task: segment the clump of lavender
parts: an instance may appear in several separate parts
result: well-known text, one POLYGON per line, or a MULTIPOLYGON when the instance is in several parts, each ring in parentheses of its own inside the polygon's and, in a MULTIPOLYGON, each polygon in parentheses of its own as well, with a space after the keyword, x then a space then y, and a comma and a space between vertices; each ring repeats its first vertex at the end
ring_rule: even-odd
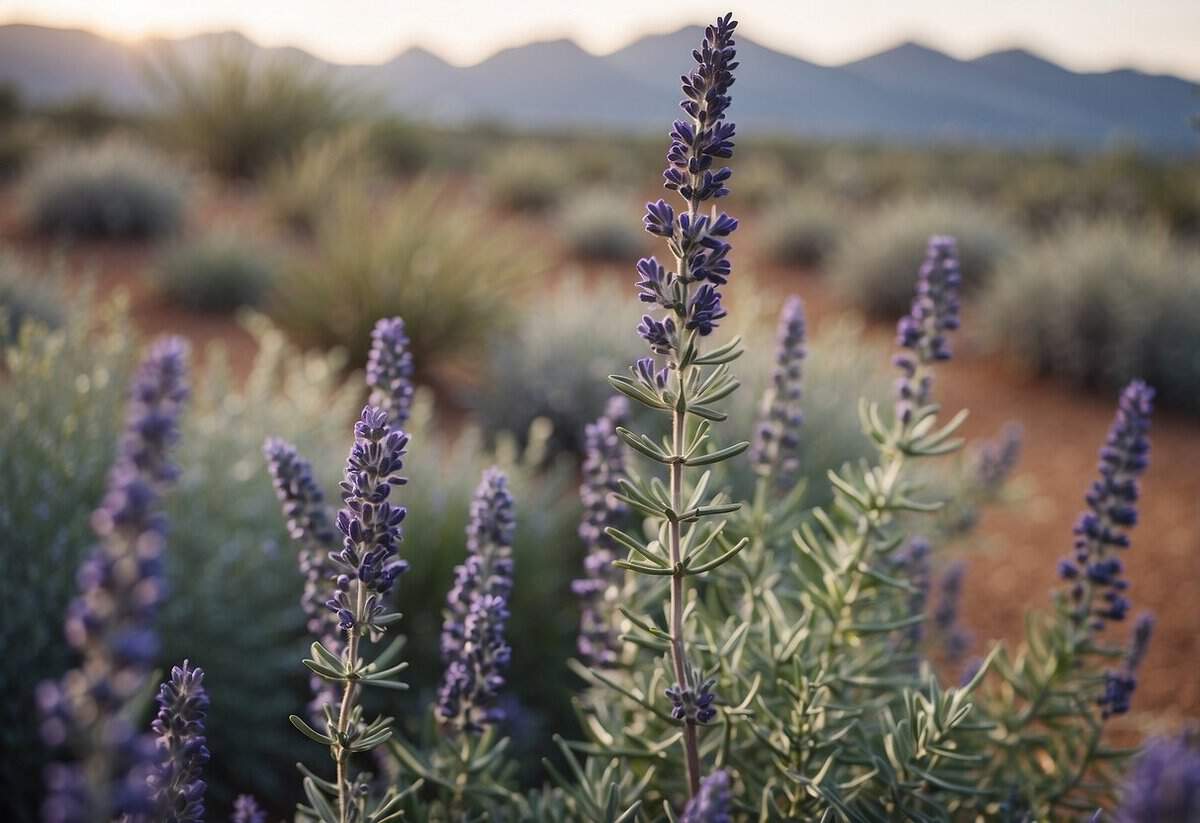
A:
POLYGON ((604 414, 585 428, 585 457, 582 465, 583 481, 579 489, 584 512, 579 534, 586 548, 584 563, 585 577, 572 581, 572 590, 582 603, 580 630, 577 643, 579 653, 588 664, 599 667, 611 667, 617 663, 621 647, 615 606, 620 594, 623 572, 612 565, 618 556, 617 544, 605 530, 615 524, 629 509, 616 495, 620 489, 618 481, 625 475, 626 449, 615 430, 625 423, 629 413, 628 400, 617 395, 609 400, 604 414))
POLYGON ((179 435, 179 421, 188 393, 186 377, 187 346, 179 337, 157 341, 143 361, 132 382, 125 427, 103 501, 91 518, 99 542, 78 572, 79 594, 68 608, 65 629, 66 640, 82 657, 81 665, 58 682, 40 683, 37 696, 43 714, 42 735, 49 746, 71 745, 80 762, 51 766, 46 776, 48 792, 42 815, 52 823, 99 820, 122 814, 134 815, 151 811, 146 778, 153 763, 153 741, 133 728, 124 708, 145 688, 159 645, 153 622, 164 593, 162 553, 165 545, 166 523, 158 508, 162 495, 179 474, 168 456, 179 435))
POLYGON ((505 628, 509 616, 508 605, 513 579, 512 543, 515 530, 514 507, 506 476, 494 467, 485 471, 473 498, 467 530, 467 556, 465 562, 456 568, 454 583, 449 593, 442 635, 442 655, 446 668, 438 699, 437 714, 444 726, 455 731, 476 734, 504 719, 504 710, 495 703, 504 681, 503 674, 511 659, 511 650, 505 640, 505 628))
POLYGON ((1122 392, 1115 418, 1100 456, 1099 476, 1085 497, 1088 508, 1076 522, 1074 555, 1058 564, 1060 576, 1071 584, 1069 594, 1073 618, 1077 625, 1086 623, 1091 630, 1101 631, 1108 621, 1123 620, 1130 605, 1124 594, 1129 585, 1121 576, 1124 566, 1116 553, 1130 547, 1129 530, 1136 524, 1140 477, 1147 467, 1150 444, 1148 436, 1154 391, 1142 381, 1133 381, 1122 392))
POLYGON ((410 414, 414 390, 412 381, 414 372, 413 359, 411 354, 403 320, 398 317, 380 319, 375 325, 371 335, 372 341, 366 369, 366 381, 371 390, 369 404, 386 410, 393 426, 402 427, 406 424, 410 414))
POLYGON ((160 710, 152 724, 162 761, 148 779, 152 800, 156 809, 155 820, 164 823, 197 823, 204 819, 206 783, 201 775, 209 759, 204 726, 210 700, 203 685, 204 671, 185 662, 173 668, 169 679, 161 685, 157 698, 160 710))
POLYGON ((977 448, 973 456, 974 480, 979 490, 989 496, 997 494, 1014 470, 1019 459, 1023 440, 1023 430, 1019 423, 1011 422, 1006 424, 995 438, 987 440, 977 448))
POLYGON ((688 803, 680 819, 681 823, 733 823, 731 783, 728 774, 725 770, 717 770, 702 781, 700 790, 688 803))
POLYGON ((1169 738, 1158 738, 1149 743, 1134 767, 1123 789, 1121 803, 1116 813, 1117 823, 1166 823, 1170 821, 1200 821, 1200 735, 1191 733, 1169 738))
POLYGON ((1131 704, 1131 699, 1137 685, 1136 674, 1145 656, 1152 635, 1155 622, 1152 614, 1142 613, 1136 622, 1130 648, 1119 670, 1106 672, 1104 690, 1098 702, 1101 707, 1103 717, 1107 718, 1111 716, 1127 713, 1131 704))
POLYGON ((959 616, 966 566, 965 562, 957 561, 949 565, 942 574, 939 583, 939 599, 933 614, 933 623, 941 640, 946 659, 951 662, 961 661, 971 646, 971 633, 960 624, 959 616))
POLYGON ((775 364, 770 385, 764 394, 754 441, 750 453, 750 460, 756 471, 762 477, 774 476, 778 484, 785 485, 794 475, 798 467, 799 431, 803 421, 801 402, 802 392, 803 362, 806 356, 806 323, 803 303, 798 296, 792 296, 786 302, 779 318, 775 364))
POLYGON ((952 237, 936 235, 930 238, 926 257, 919 270, 917 288, 909 314, 900 319, 897 328, 897 344, 908 351, 895 356, 893 361, 902 373, 896 384, 896 416, 902 423, 907 424, 912 421, 915 411, 929 405, 931 399, 932 377, 926 367, 940 361, 949 360, 951 353, 946 333, 959 327, 959 290, 961 278, 956 242, 952 237))
POLYGON ((266 813, 261 808, 254 797, 249 795, 240 795, 234 802, 231 823, 267 823, 266 813))

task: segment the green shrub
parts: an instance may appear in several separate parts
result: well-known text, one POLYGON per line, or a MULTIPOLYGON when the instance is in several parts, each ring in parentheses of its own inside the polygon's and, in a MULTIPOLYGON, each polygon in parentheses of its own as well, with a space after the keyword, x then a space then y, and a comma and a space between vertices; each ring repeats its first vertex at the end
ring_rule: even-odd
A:
POLYGON ((164 158, 145 147, 122 141, 113 141, 94 147, 77 147, 60 149, 43 156, 31 171, 24 185, 24 208, 29 225, 38 232, 68 238, 153 239, 176 232, 184 220, 185 175, 164 158))
POLYGON ((558 204, 564 197, 573 181, 572 171, 563 154, 543 145, 528 143, 516 143, 494 155, 484 173, 484 180, 490 199, 495 205, 508 210, 531 212, 545 211, 558 204))
POLYGON ((409 177, 423 170, 430 164, 433 152, 432 137, 428 130, 401 118, 393 116, 375 121, 368 126, 368 143, 371 152, 387 172, 398 177, 409 177))
POLYGON ((1165 232, 1142 224, 1106 221, 1092 224, 1073 223, 1007 262, 985 296, 986 311, 982 317, 984 337, 995 347, 1003 349, 1037 372, 1057 375, 1083 387, 1118 387, 1132 377, 1142 377, 1157 388, 1161 402, 1197 412, 1200 406, 1200 255, 1175 245, 1165 232))
POLYGON ((574 198, 564 207, 559 224, 559 231, 567 248, 577 257, 587 260, 628 262, 636 259, 646 246, 645 235, 641 226, 641 203, 637 198, 604 191, 591 191, 574 198))
POLYGON ((475 208, 454 199, 436 182, 422 181, 389 198, 381 214, 361 192, 345 192, 318 227, 313 255, 288 273, 277 292, 272 312, 282 326, 305 344, 345 347, 355 363, 364 363, 370 331, 380 317, 401 315, 405 320, 418 370, 428 370, 484 340, 510 317, 510 299, 541 270, 536 246, 475 208))
POLYGON ((779 264, 805 267, 812 267, 822 265, 837 247, 847 221, 845 214, 832 197, 819 195, 810 192, 772 205, 763 216, 758 244, 770 258, 779 264))
POLYGON ((166 136, 204 161, 211 170, 229 177, 255 177, 292 154, 314 135, 333 130, 349 116, 355 104, 345 90, 337 88, 327 76, 312 65, 285 58, 256 58, 249 49, 228 48, 207 56, 201 61, 188 61, 167 55, 155 66, 151 78, 159 99, 166 136))
POLYGON ((323 215, 341 196, 342 192, 370 189, 379 167, 369 150, 369 133, 361 128, 349 128, 332 135, 313 138, 291 158, 278 164, 268 177, 265 188, 268 208, 279 221, 300 235, 311 235, 323 215))
POLYGON ((1013 251, 1017 240, 1016 233, 1000 215, 970 202, 936 199, 898 201, 882 207, 872 216, 856 222, 831 264, 835 290, 841 298, 874 317, 892 320, 904 313, 911 303, 913 278, 923 259, 929 237, 935 233, 956 236, 960 256, 964 289, 969 293, 982 287, 992 275, 1004 254, 1013 251))
POLYGON ((153 278, 157 288, 166 299, 182 307, 201 312, 229 312, 244 306, 256 307, 263 303, 276 278, 276 266, 269 252, 230 229, 220 229, 199 238, 182 242, 166 252, 153 271, 153 278))
POLYGON ((67 299, 56 273, 48 277, 44 272, 33 272, 10 255, 0 253, 0 344, 14 341, 19 337, 22 327, 28 323, 56 329, 62 325, 66 313, 67 299))

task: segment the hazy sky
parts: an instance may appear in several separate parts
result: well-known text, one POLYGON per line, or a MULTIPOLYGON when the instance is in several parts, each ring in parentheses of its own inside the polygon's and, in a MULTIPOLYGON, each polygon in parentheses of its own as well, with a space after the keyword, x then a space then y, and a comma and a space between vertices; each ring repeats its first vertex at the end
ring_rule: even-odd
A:
POLYGON ((740 3, 672 0, 423 0, 79 0, 0 0, 0 21, 84 27, 125 38, 236 28, 264 44, 300 46, 329 59, 345 62, 378 62, 413 44, 423 45, 457 64, 474 63, 501 48, 531 40, 569 36, 594 53, 611 51, 643 33, 667 31, 712 17, 729 7, 736 12, 747 35, 771 47, 828 64, 852 59, 904 39, 917 38, 965 58, 996 48, 1022 44, 1077 69, 1103 69, 1125 64, 1152 71, 1168 71, 1200 79, 1200 0, 797 0, 744 0, 740 3))

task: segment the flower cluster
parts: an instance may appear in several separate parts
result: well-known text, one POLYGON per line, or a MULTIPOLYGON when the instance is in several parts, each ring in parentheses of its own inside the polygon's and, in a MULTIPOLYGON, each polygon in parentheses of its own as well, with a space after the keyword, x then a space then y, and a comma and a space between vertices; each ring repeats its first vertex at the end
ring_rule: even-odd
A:
POLYGON ((685 721, 692 725, 698 724, 703 725, 711 722, 717 714, 714 704, 716 697, 713 691, 717 681, 712 677, 701 681, 699 673, 693 670, 686 679, 688 683, 700 683, 697 687, 677 683, 664 690, 672 705, 671 715, 677 720, 685 721))
POLYGON ((731 784, 728 773, 724 769, 713 772, 702 781, 700 791, 688 803, 680 819, 681 823, 732 823, 732 795, 731 784))
POLYGON ((366 381, 371 390, 368 404, 386 410, 392 426, 399 427, 406 425, 411 409, 414 390, 412 381, 414 370, 413 361, 403 320, 398 317, 380 319, 375 325, 371 335, 372 341, 366 369, 366 381))
POLYGON ((584 561, 585 577, 572 581, 572 591, 582 600, 581 623, 577 645, 580 655, 590 666, 607 667, 615 665, 621 648, 615 610, 624 573, 612 565, 618 556, 616 544, 606 532, 627 510, 627 506, 613 495, 619 490, 618 480, 625 475, 626 449, 616 432, 617 427, 624 424, 629 412, 628 402, 622 395, 609 399, 605 414, 585 427, 585 457, 582 465, 583 481, 579 489, 584 512, 578 532, 587 550, 584 561))
MULTIPOLYGON (((891 556, 891 565, 901 574, 911 587, 908 597, 908 611, 910 615, 924 615, 928 600, 930 585, 930 565, 931 545, 924 537, 912 537, 904 547, 891 556)), ((907 628, 902 638, 910 648, 916 648, 921 642, 924 631, 924 622, 914 622, 907 628)))
POLYGON ((152 726, 162 760, 148 781, 153 802, 157 810, 155 819, 168 823, 197 823, 204 819, 205 808, 204 797, 206 786, 202 773, 210 755, 206 746, 205 727, 209 698, 203 685, 204 671, 185 662, 172 668, 170 679, 161 685, 157 698, 159 710, 152 726))
POLYGON ((253 796, 247 795, 241 795, 235 800, 231 819, 232 823, 267 823, 266 813, 262 810, 253 796))
POLYGON ((973 456, 974 481, 979 489, 986 495, 994 495, 998 492, 1013 472, 1020 457, 1023 438, 1023 430, 1019 423, 1007 423, 995 438, 987 440, 977 448, 973 456))
POLYGON ((1193 733, 1171 738, 1159 738, 1150 742, 1137 762, 1122 792, 1122 802, 1114 818, 1120 823, 1156 823, 1168 821, 1192 821, 1200 819, 1200 736, 1193 733))
POLYGON ((921 368, 950 358, 951 354, 946 333, 959 327, 959 290, 961 278, 957 248, 954 238, 946 236, 932 236, 929 241, 926 257, 919 270, 917 288, 909 313, 900 319, 897 328, 897 344, 908 351, 895 356, 893 363, 902 371, 897 383, 896 417, 905 423, 911 421, 915 410, 929 405, 933 378, 921 368))
POLYGON ((407 569, 407 563, 397 558, 397 544, 402 538, 402 524, 407 510, 388 501, 391 489, 407 482, 400 474, 409 437, 403 432, 390 426, 387 412, 378 407, 366 406, 355 426, 355 440, 346 463, 345 478, 340 485, 344 507, 337 513, 336 524, 343 537, 341 550, 330 555, 339 570, 334 596, 325 605, 338 616, 340 627, 346 631, 378 631, 375 620, 386 610, 382 599, 391 589, 397 577, 407 569), (356 602, 351 595, 352 584, 359 583, 356 602))
POLYGON ((104 497, 90 521, 99 541, 78 572, 79 595, 68 608, 64 634, 70 646, 82 655, 83 663, 57 683, 40 683, 37 695, 43 718, 42 734, 48 745, 74 744, 82 761, 76 765, 56 765, 46 774, 49 793, 43 812, 47 821, 76 821, 116 814, 137 814, 148 810, 147 772, 153 761, 153 743, 134 729, 124 709, 145 687, 160 644, 152 623, 164 595, 163 564, 166 524, 158 508, 162 494, 178 474, 168 455, 179 435, 179 421, 187 395, 187 345, 177 337, 156 342, 138 369, 132 383, 125 428, 104 497))
POLYGON ((1060 561, 1059 575, 1071 583, 1070 595, 1077 624, 1087 621, 1093 630, 1102 630, 1107 622, 1123 620, 1130 604, 1124 594, 1129 584, 1122 578, 1123 564, 1111 551, 1127 549, 1131 544, 1127 531, 1137 523, 1138 479, 1148 465, 1150 419, 1154 391, 1142 381, 1133 381, 1122 392, 1115 418, 1100 456, 1099 476, 1085 497, 1088 508, 1080 517, 1074 528, 1075 544, 1073 557, 1060 561), (1095 603, 1095 592, 1100 591, 1100 605, 1095 603))
POLYGON ((960 623, 959 614, 966 570, 966 564, 960 560, 950 564, 942 574, 939 583, 939 601, 933 613, 934 626, 941 640, 946 658, 952 662, 960 662, 971 646, 971 635, 960 623))
POLYGON ((751 463, 760 476, 773 476, 783 485, 794 475, 798 465, 799 430, 803 422, 803 412, 801 407, 803 364, 806 354, 806 321, 803 303, 798 296, 792 296, 786 302, 779 319, 775 365, 769 387, 763 396, 759 419, 750 455, 751 463))
POLYGON ((729 167, 714 168, 714 160, 731 158, 735 125, 724 118, 730 99, 728 91, 734 80, 732 72, 736 67, 733 34, 737 24, 728 14, 706 28, 704 44, 693 52, 697 66, 681 79, 684 98, 680 106, 691 120, 678 120, 673 124, 664 187, 679 193, 688 208, 677 216, 673 207, 661 199, 648 204, 643 222, 646 231, 666 239, 679 271, 669 272, 654 256, 637 262, 639 300, 671 310, 679 319, 644 316, 637 330, 655 354, 668 355, 680 347, 679 333, 685 329, 701 336, 709 336, 726 315, 718 288, 726 283, 732 271, 728 238, 738 226, 737 221, 725 214, 702 215, 697 212, 703 202, 728 195, 729 167), (701 284, 689 295, 688 285, 701 284))
POLYGON ((1146 654, 1153 631, 1155 621, 1152 615, 1145 613, 1140 615, 1135 625, 1132 642, 1121 669, 1105 673, 1104 692, 1098 700, 1104 718, 1129 712, 1132 695, 1137 685, 1136 674, 1146 654))
POLYGON ((510 661, 511 651, 505 640, 505 628, 509 616, 508 605, 513 579, 512 545, 515 531, 514 505, 505 474, 494 467, 485 471, 473 498, 467 530, 467 558, 456 568, 454 583, 448 595, 442 635, 442 655, 446 668, 438 699, 438 716, 445 725, 459 731, 475 733, 504 719, 504 711, 495 703, 504 681, 502 673, 510 661))

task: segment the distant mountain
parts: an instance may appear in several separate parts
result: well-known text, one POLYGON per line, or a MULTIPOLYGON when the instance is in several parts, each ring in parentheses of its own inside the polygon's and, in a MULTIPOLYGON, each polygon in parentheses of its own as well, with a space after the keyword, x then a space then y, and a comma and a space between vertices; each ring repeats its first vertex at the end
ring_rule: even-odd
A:
MULTIPOLYGON (((743 131, 791 133, 827 137, 882 138, 907 141, 960 140, 1014 145, 1059 144, 1094 148, 1118 138, 1161 150, 1187 150, 1197 145, 1188 118, 1200 108, 1196 84, 1177 77, 1126 70, 1079 74, 1022 49, 1002 51, 962 61, 913 41, 845 65, 823 66, 740 38, 734 113, 743 131)), ((122 106, 149 105, 143 65, 158 50, 172 50, 194 60, 219 47, 248 48, 266 57, 285 57, 328 71, 342 83, 370 92, 387 107, 444 123, 488 119, 523 127, 661 128, 678 96, 678 76, 689 67, 689 52, 703 35, 699 26, 642 38, 609 55, 594 56, 568 40, 537 42, 504 50, 476 65, 457 68, 428 51, 414 47, 379 65, 334 65, 296 48, 262 48, 234 31, 127 45, 84 31, 21 25, 0 26, 0 82, 12 82, 33 102, 50 102, 88 94, 101 95, 122 106)))

